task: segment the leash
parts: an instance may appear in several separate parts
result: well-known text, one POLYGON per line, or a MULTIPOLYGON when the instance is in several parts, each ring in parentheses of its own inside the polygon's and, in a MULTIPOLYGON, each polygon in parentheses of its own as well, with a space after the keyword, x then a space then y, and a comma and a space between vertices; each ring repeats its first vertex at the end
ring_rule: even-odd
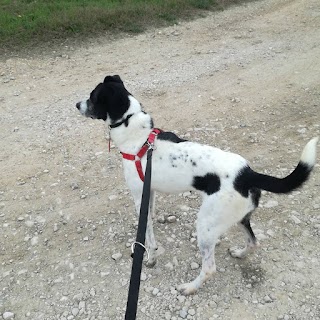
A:
POLYGON ((133 258, 131 274, 128 296, 126 313, 125 316, 125 320, 136 320, 137 307, 139 294, 140 285, 140 281, 144 251, 146 251, 145 245, 145 237, 147 225, 149 208, 150 197, 151 177, 151 167, 152 158, 153 146, 154 145, 150 144, 147 153, 147 161, 145 174, 142 197, 140 209, 139 220, 137 233, 136 240, 132 247, 133 249, 133 258))

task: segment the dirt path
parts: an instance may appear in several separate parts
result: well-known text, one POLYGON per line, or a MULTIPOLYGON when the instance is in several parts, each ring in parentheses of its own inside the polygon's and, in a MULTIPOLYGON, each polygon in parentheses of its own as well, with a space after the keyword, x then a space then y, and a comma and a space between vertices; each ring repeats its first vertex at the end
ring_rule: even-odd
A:
MULTIPOLYGON (((108 74, 120 74, 129 89, 154 117, 157 126, 169 130, 176 130, 181 136, 237 152, 249 159, 256 170, 283 176, 297 164, 302 148, 309 138, 320 134, 320 4, 318 0, 269 0, 250 3, 191 22, 184 22, 176 26, 114 41, 107 39, 91 41, 81 48, 74 46, 28 58, 13 58, 0 61, 0 290, 0 316, 34 320, 55 319, 123 319, 131 262, 129 246, 135 236, 136 219, 133 213, 133 204, 123 179, 120 156, 115 149, 107 153, 106 132, 105 124, 80 117, 74 104, 88 95, 94 86, 108 74)), ((160 218, 155 224, 161 254, 155 269, 144 269, 138 319, 196 319, 200 320, 223 319, 320 319, 320 252, 319 247, 320 225, 320 174, 318 165, 307 186, 288 196, 277 196, 266 193, 253 219, 255 230, 261 242, 261 249, 243 261, 231 259, 226 250, 232 245, 242 244, 243 238, 237 228, 225 235, 216 251, 218 271, 216 277, 194 296, 182 297, 175 289, 176 285, 195 277, 200 260, 196 245, 194 224, 199 200, 194 194, 158 196, 157 214, 160 218), (176 222, 168 223, 165 218, 169 215, 175 216, 176 222)))

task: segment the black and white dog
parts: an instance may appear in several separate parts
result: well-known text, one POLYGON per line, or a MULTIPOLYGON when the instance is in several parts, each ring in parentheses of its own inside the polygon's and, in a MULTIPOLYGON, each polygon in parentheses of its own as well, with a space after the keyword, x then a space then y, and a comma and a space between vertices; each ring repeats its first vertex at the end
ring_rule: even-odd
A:
POLYGON ((238 154, 223 151, 217 148, 188 141, 181 139, 171 132, 153 132, 153 122, 151 116, 142 110, 141 104, 128 92, 119 76, 115 75, 106 77, 91 93, 89 99, 75 104, 80 112, 85 116, 106 121, 110 128, 110 137, 123 155, 123 165, 126 182, 133 196, 137 213, 139 214, 143 182, 143 174, 146 164, 146 158, 141 151, 147 144, 148 139, 154 140, 154 149, 152 161, 151 203, 146 238, 149 254, 149 264, 155 264, 157 247, 152 226, 152 218, 154 211, 154 205, 155 191, 169 193, 173 192, 178 193, 190 190, 199 191, 203 197, 203 201, 197 216, 197 232, 198 244, 202 257, 202 269, 197 278, 190 283, 182 284, 178 288, 183 294, 188 295, 194 293, 216 270, 214 254, 217 241, 220 236, 236 223, 241 225, 247 237, 246 247, 239 249, 231 248, 230 252, 233 257, 243 258, 258 245, 257 241, 250 225, 250 217, 254 209, 258 206, 261 190, 277 193, 288 193, 302 185, 307 179, 315 164, 316 158, 316 145, 319 138, 313 138, 304 148, 299 163, 292 173, 284 178, 278 178, 258 173, 252 170, 246 160, 238 154))

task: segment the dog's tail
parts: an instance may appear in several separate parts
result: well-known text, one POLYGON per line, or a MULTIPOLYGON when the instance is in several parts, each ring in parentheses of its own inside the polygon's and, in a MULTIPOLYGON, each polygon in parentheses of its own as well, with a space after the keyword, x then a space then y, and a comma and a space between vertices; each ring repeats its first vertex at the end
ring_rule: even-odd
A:
POLYGON ((268 191, 274 193, 288 193, 294 190, 302 185, 308 178, 315 164, 316 160, 316 148, 318 137, 314 137, 316 138, 311 139, 304 148, 299 162, 296 168, 287 176, 283 178, 278 178, 258 173, 247 167, 239 174, 235 182, 235 187, 238 191, 244 195, 247 195, 248 191, 252 188, 256 188, 268 191))

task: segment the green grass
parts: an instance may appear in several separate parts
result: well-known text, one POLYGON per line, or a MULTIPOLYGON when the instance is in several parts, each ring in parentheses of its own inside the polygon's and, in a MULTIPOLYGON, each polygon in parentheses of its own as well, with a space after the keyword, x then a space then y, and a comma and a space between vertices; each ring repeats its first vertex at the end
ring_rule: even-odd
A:
POLYGON ((47 42, 56 39, 63 39, 74 36, 98 35, 105 31, 135 33, 140 32, 151 26, 158 26, 176 23, 181 18, 185 19, 195 16, 199 10, 208 10, 221 8, 223 4, 234 2, 233 0, 86 0, 0 0, 0 47, 11 46, 16 47, 35 44, 39 42, 47 42))

